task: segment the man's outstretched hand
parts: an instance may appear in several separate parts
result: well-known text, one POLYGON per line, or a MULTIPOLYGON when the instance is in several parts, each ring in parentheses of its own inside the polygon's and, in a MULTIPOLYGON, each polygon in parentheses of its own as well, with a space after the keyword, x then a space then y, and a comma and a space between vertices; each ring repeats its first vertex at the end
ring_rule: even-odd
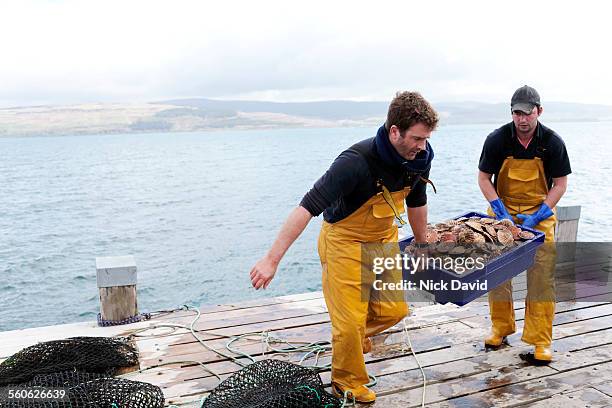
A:
POLYGON ((252 286, 257 290, 262 288, 266 289, 274 277, 277 269, 278 264, 274 262, 266 256, 258 261, 251 270, 250 275, 252 286))
POLYGON ((287 250, 302 232, 313 217, 308 210, 301 206, 298 206, 292 211, 279 232, 277 238, 268 252, 264 257, 257 262, 250 272, 250 276, 252 284, 255 289, 266 289, 271 281, 274 277, 279 263, 287 250))

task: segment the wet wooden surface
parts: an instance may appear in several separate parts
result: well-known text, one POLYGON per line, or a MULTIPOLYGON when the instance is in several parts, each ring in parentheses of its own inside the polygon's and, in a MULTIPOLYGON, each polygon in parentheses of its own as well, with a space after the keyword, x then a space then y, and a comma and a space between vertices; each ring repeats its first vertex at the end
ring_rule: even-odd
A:
MULTIPOLYGON (((577 291, 579 300, 558 302, 553 331, 555 358, 549 366, 535 366, 520 357, 532 349, 520 340, 524 314, 525 274, 514 279, 515 310, 517 322, 517 333, 509 337, 509 344, 496 351, 485 351, 482 341, 490 326, 488 306, 485 301, 476 301, 464 307, 452 305, 422 305, 413 308, 406 322, 410 339, 427 376, 426 398, 427 406, 438 407, 533 406, 538 407, 612 407, 612 292, 612 284, 593 279, 591 284, 569 280, 560 283, 556 289, 577 291)), ((186 407, 198 407, 202 399, 219 383, 219 379, 201 367, 200 363, 223 379, 242 368, 236 363, 211 351, 198 342, 186 328, 158 327, 173 324, 189 327, 195 316, 193 311, 181 311, 133 325, 100 329, 91 324, 67 325, 0 333, 0 360, 23 347, 42 341, 79 335, 125 335, 144 328, 134 339, 139 349, 141 372, 124 374, 125 378, 149 382, 162 387, 168 403, 186 407)), ((325 303, 320 292, 226 305, 201 307, 202 315, 194 325, 197 334, 209 348, 227 354, 226 344, 229 336, 264 332, 294 342, 330 340, 331 331, 325 303)), ((399 324, 375 338, 372 352, 365 357, 368 370, 378 378, 376 407, 419 407, 422 395, 422 376, 415 359, 407 349, 403 325, 399 324)), ((237 342, 237 347, 258 359, 275 358, 297 361, 303 354, 284 355, 264 349, 260 334, 237 342)), ((584 277, 610 267, 609 258, 581 266, 579 275, 584 277)), ((322 371, 321 376, 327 386, 330 381, 330 371, 322 371)), ((567 275, 577 274, 572 265, 567 265, 567 275)), ((330 363, 330 355, 324 355, 318 363, 330 363)))

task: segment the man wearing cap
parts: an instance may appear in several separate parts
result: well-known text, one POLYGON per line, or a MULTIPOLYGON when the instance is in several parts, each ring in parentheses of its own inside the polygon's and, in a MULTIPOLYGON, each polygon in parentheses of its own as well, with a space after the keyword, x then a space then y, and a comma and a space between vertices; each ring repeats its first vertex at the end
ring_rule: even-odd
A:
MULTIPOLYGON (((478 185, 490 205, 488 213, 499 219, 508 219, 523 226, 536 229, 545 233, 545 244, 537 251, 534 264, 527 272, 527 289, 525 319, 522 340, 535 346, 533 356, 536 361, 547 362, 552 361, 552 327, 555 307, 554 280, 555 258, 554 240, 556 219, 555 206, 567 189, 567 175, 571 173, 570 162, 564 142, 553 130, 541 124, 538 120, 543 111, 538 91, 526 85, 516 90, 511 100, 512 121, 489 134, 485 141, 479 163, 478 185)), ((491 334, 485 339, 485 347, 500 347, 506 336, 516 332, 511 279, 489 292, 489 303, 492 326, 491 334)))
MULTIPOLYGON (((366 283, 374 274, 362 275, 362 266, 368 266, 367 258, 371 247, 395 248, 399 252, 397 222, 404 224, 404 205, 408 206, 408 218, 417 242, 426 242, 427 208, 426 186, 434 154, 428 139, 438 124, 438 115, 429 103, 417 92, 401 92, 396 95, 389 106, 386 122, 378 129, 376 136, 357 143, 339 155, 328 170, 315 184, 289 216, 267 254, 252 269, 249 276, 255 289, 266 288, 274 276, 281 258, 313 217, 323 214, 324 219, 318 241, 318 250, 322 268, 322 287, 332 327, 332 365, 331 370, 332 390, 336 395, 351 397, 357 402, 372 403, 377 396, 367 386, 370 381, 365 364, 364 353, 368 353, 372 346, 371 337, 398 323, 406 316, 408 309, 401 291, 397 298, 376 292, 366 283)), ((401 271, 396 281, 402 280, 401 271)))

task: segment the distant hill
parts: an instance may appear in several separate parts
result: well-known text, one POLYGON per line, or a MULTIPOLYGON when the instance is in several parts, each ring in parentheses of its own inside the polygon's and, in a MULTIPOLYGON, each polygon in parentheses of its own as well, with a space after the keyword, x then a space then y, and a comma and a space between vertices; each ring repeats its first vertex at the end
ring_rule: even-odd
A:
MULTIPOLYGON (((350 120, 355 121, 377 119, 378 121, 386 116, 388 102, 369 102, 335 101, 291 103, 283 103, 248 101, 223 101, 207 99, 180 99, 164 101, 163 103, 173 105, 195 108, 199 111, 212 113, 227 114, 231 112, 267 112, 309 118, 315 118, 333 121, 350 120)), ((473 102, 460 102, 458 103, 436 103, 435 108, 443 116, 442 124, 489 123, 496 123, 510 120, 510 104, 502 103, 492 104, 473 102)), ((612 106, 603 105, 554 102, 548 102, 544 107, 547 121, 589 121, 612 120, 612 106)))
POLYGON ((365 102, 343 101, 304 102, 292 103, 285 103, 250 101, 225 101, 206 99, 180 99, 164 101, 161 103, 182 106, 187 106, 209 112, 245 112, 249 113, 260 112, 265 112, 336 121, 349 119, 358 120, 384 116, 388 106, 388 102, 365 102))
MULTIPOLYGON (((84 104, 80 105, 20 107, 0 109, 0 136, 20 136, 160 132, 182 132, 227 129, 255 129, 321 127, 376 126, 384 121, 389 102, 324 101, 320 102, 282 103, 254 101, 227 101, 198 98, 194 99, 178 99, 147 103, 121 104, 84 104)), ((505 103, 491 104, 475 102, 437 103, 433 105, 441 115, 441 126, 457 124, 504 123, 510 120, 509 106, 505 103)), ((550 102, 544 105, 545 122, 574 121, 612 121, 612 106, 603 105, 550 102)))

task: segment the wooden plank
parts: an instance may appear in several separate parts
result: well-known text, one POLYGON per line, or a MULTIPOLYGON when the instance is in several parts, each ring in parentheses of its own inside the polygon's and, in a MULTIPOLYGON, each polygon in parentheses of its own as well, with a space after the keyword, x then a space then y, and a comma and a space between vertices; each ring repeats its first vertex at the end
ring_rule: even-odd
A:
MULTIPOLYGON (((570 322, 594 318, 602 316, 607 316, 612 315, 612 304, 608 303, 598 304, 591 307, 582 308, 575 310, 556 310, 553 325, 556 326, 570 322)), ((463 319, 461 321, 471 327, 491 327, 490 315, 481 315, 463 319)), ((524 320, 525 310, 523 307, 523 309, 515 310, 515 320, 520 321, 524 320)))
MULTIPOLYGON (((317 299, 323 299, 323 293, 320 291, 314 291, 298 294, 288 295, 276 297, 262 298, 247 301, 243 301, 219 305, 202 305, 198 307, 202 314, 225 313, 223 312, 250 309, 256 309, 260 307, 267 306, 285 304, 291 304, 291 303, 317 299)), ((174 317, 170 317, 169 320, 173 318, 174 317)))
MULTIPOLYGON (((593 341, 592 339, 587 343, 591 345, 585 347, 584 343, 580 345, 581 349, 568 351, 562 353, 557 353, 553 362, 552 361, 548 366, 560 372, 565 371, 569 371, 580 366, 586 366, 609 361, 612 361, 612 335, 607 340, 608 344, 598 345, 593 345, 593 341)), ((570 340, 569 340, 560 345, 565 349, 574 348, 578 345, 570 340)))
POLYGON ((166 398, 165 406, 173 405, 177 406, 181 408, 202 408, 203 404, 202 403, 202 399, 206 397, 210 393, 201 393, 203 394, 198 394, 186 396, 166 398))
POLYGON ((608 363, 602 365, 565 372, 539 379, 501 387, 432 405, 432 407, 463 407, 467 406, 478 407, 489 407, 493 405, 498 407, 524 405, 539 401, 550 396, 561 392, 574 390, 589 385, 597 385, 610 380, 609 379, 612 374, 612 364, 608 363))
POLYGON ((612 397, 612 381, 608 381, 610 382, 600 384, 595 387, 597 390, 611 397, 612 397))
MULTIPOLYGON (((443 401, 451 406, 453 402, 449 399, 469 395, 475 392, 490 389, 500 385, 525 382, 535 378, 551 376, 558 373, 548 367, 526 366, 518 371, 511 366, 509 371, 507 367, 495 368, 486 372, 444 381, 426 387, 426 406, 433 406, 437 403, 443 401)), ((422 393, 422 387, 418 387, 397 392, 380 393, 375 405, 385 407, 393 406, 402 407, 416 407, 421 405, 422 393)), ((473 407, 486 406, 482 404, 465 404, 464 407, 473 407)), ((490 404, 486 407, 494 405, 490 404)))
MULTIPOLYGON (((525 366, 518 370, 507 371, 502 368, 485 373, 444 382, 427 388, 426 399, 428 407, 469 407, 514 406, 535 402, 565 391, 574 390, 577 386, 596 385, 608 380, 612 374, 612 363, 605 363, 600 365, 581 368, 570 371, 559 373, 549 367, 525 366)), ((412 407, 420 407, 421 389, 413 389, 408 391, 380 396, 375 404, 385 407, 391 406, 412 407)))
MULTIPOLYGON (((231 310, 222 312, 206 313, 202 313, 198 322, 206 325, 202 327, 208 329, 227 327, 244 324, 258 321, 253 319, 258 318, 263 320, 275 320, 277 314, 284 313, 281 317, 294 317, 325 312, 327 309, 324 300, 321 298, 266 305, 250 308, 231 310)), ((191 316, 186 316, 176 319, 167 319, 167 323, 187 324, 194 319, 195 313, 192 312, 191 316)))
MULTIPOLYGON (((196 325, 197 330, 211 330, 244 325, 261 322, 279 320, 292 317, 299 317, 327 313, 327 309, 324 303, 319 299, 310 300, 285 304, 272 305, 259 307, 255 309, 250 309, 224 312, 222 314, 208 315, 201 316, 196 325)), ((184 324, 188 324, 194 319, 183 319, 184 324)))
POLYGON ((553 407, 574 408, 601 408, 612 407, 612 397, 611 397, 592 387, 587 387, 582 389, 574 391, 570 391, 554 395, 551 397, 530 404, 530 408, 549 408, 553 407))

